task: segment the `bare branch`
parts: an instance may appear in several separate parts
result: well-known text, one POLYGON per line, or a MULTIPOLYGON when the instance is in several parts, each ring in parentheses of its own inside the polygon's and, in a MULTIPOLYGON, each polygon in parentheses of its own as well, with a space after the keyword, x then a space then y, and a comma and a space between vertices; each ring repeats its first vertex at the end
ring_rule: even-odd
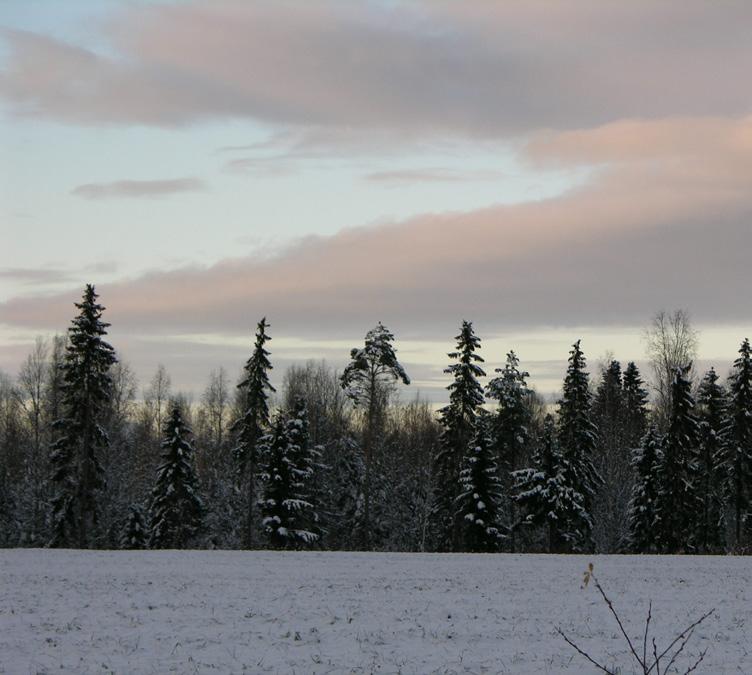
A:
POLYGON ((601 671, 610 675, 616 675, 615 671, 610 670, 593 659, 588 653, 583 650, 576 644, 557 626, 556 630, 559 635, 573 648, 582 656, 585 658, 597 668, 601 671))
POLYGON ((647 649, 649 632, 649 628, 652 616, 652 600, 650 600, 649 605, 648 612, 645 625, 645 630, 643 640, 643 653, 642 664, 644 669, 647 662, 647 649))
MULTIPOLYGON (((713 608, 694 622, 685 628, 669 645, 660 655, 659 659, 667 655, 670 650, 681 640, 688 640, 695 628, 707 619, 715 612, 715 608, 713 608)), ((647 671, 649 674, 650 670, 647 671)), ((661 672, 657 670, 658 673, 661 672)))
POLYGON ((644 667, 644 663, 640 658, 615 609, 611 601, 608 597, 597 579, 591 570, 590 575, 597 589, 606 603, 611 613, 614 617, 624 638, 625 638, 632 653, 637 662, 644 667))

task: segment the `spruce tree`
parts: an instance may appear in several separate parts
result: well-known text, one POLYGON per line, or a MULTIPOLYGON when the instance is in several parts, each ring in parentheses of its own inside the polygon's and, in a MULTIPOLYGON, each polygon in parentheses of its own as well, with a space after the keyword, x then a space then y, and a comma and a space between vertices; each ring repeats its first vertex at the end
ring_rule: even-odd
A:
POLYGON ((651 553, 656 551, 656 535, 655 530, 657 493, 659 488, 658 483, 658 465, 661 440, 655 427, 650 427, 644 438, 641 446, 633 450, 632 466, 635 474, 628 515, 629 537, 629 548, 634 553, 651 553))
POLYGON ((625 438, 625 406, 621 367, 618 361, 612 360, 604 370, 593 403, 593 421, 597 428, 595 455, 595 466, 604 481, 596 495, 593 512, 596 545, 601 552, 611 553, 621 550, 627 539, 626 518, 631 492, 632 476, 629 447, 625 438))
POLYGON ((691 392, 691 383, 687 376, 691 366, 677 369, 672 387, 668 429, 663 439, 658 465, 658 490, 656 504, 656 537, 659 551, 665 553, 690 552, 696 550, 695 538, 697 517, 703 506, 698 496, 698 475, 697 458, 700 435, 699 423, 694 413, 695 402, 691 392))
POLYGON ((725 449, 724 465, 728 480, 728 488, 731 510, 733 514, 735 542, 737 547, 743 544, 745 526, 750 526, 749 509, 752 492, 752 351, 749 340, 745 338, 739 350, 739 357, 735 360, 729 382, 729 402, 727 412, 727 421, 723 432, 725 449))
POLYGON ((459 476, 460 492, 456 500, 455 518, 458 525, 462 550, 470 552, 493 552, 498 550, 502 540, 498 509, 502 496, 502 485, 497 473, 496 461, 486 425, 481 421, 477 426, 475 438, 470 442, 464 455, 459 476))
POLYGON ((471 322, 463 321, 460 334, 456 336, 457 350, 447 354, 454 362, 443 371, 453 376, 453 381, 447 388, 449 392, 449 404, 439 411, 442 430, 439 447, 434 463, 434 490, 431 512, 432 526, 438 550, 450 551, 459 548, 459 530, 454 516, 456 499, 461 489, 460 480, 461 463, 467 447, 476 435, 478 413, 484 402, 483 390, 477 378, 485 376, 485 372, 478 364, 484 361, 476 352, 480 347, 481 340, 474 334, 471 322))
POLYGON ((491 423, 491 434, 498 465, 502 489, 502 500, 500 517, 505 523, 504 529, 509 532, 510 551, 514 552, 516 548, 515 538, 516 502, 511 498, 514 482, 512 478, 512 472, 520 468, 520 463, 530 443, 530 426, 533 419, 529 401, 532 393, 527 384, 528 372, 520 370, 518 358, 514 351, 509 351, 504 368, 495 370, 499 375, 491 380, 486 387, 487 398, 498 401, 498 406, 491 423))
POLYGON ((300 546, 309 546, 320 542, 322 533, 321 520, 317 509, 316 496, 318 471, 322 468, 320 463, 321 451, 311 443, 309 428, 309 417, 305 399, 298 397, 288 414, 287 423, 287 433, 290 444, 292 465, 294 472, 296 497, 298 501, 296 517, 296 537, 300 546))
POLYGON ((350 361, 344 370, 340 380, 341 386, 356 408, 364 412, 364 421, 362 437, 362 452, 364 469, 363 484, 363 503, 362 516, 357 526, 361 545, 366 551, 372 547, 373 536, 372 527, 372 495, 374 466, 380 443, 378 432, 382 425, 384 412, 394 383, 401 380, 405 385, 410 385, 410 379, 396 356, 396 351, 393 345, 394 335, 380 322, 366 334, 364 348, 353 348, 350 353, 350 361))
POLYGON ((131 505, 128 512, 121 535, 120 544, 120 548, 126 550, 142 550, 148 548, 148 529, 144 515, 140 506, 136 505, 131 505))
POLYGON ((721 553, 725 547, 725 515, 724 490, 725 478, 723 468, 724 453, 723 442, 723 428, 725 423, 726 395, 724 388, 718 384, 719 377, 712 367, 706 374, 699 388, 698 403, 700 422, 700 434, 697 461, 697 486, 698 496, 702 503, 702 509, 698 518, 695 538, 698 550, 705 553, 721 553))
POLYGON ((631 450, 639 447, 647 430, 647 410, 648 394, 638 368, 634 362, 629 362, 622 377, 623 423, 624 444, 631 450))
POLYGON ((521 526, 544 527, 546 531, 546 550, 550 553, 560 553, 570 551, 591 529, 590 516, 584 506, 584 496, 570 484, 571 469, 559 445, 554 420, 551 415, 547 415, 544 421, 543 433, 533 456, 533 467, 515 471, 513 475, 515 482, 515 499, 525 513, 521 526))
POLYGON ((258 457, 258 445, 269 425, 268 395, 276 390, 270 383, 268 374, 272 367, 265 345, 271 338, 265 333, 269 325, 264 317, 257 325, 253 353, 244 366, 244 377, 238 385, 242 414, 231 429, 236 435, 236 446, 232 452, 236 461, 240 483, 244 485, 247 497, 245 543, 246 548, 253 548, 255 495, 255 485, 258 457))
POLYGON ((592 513, 595 494, 603 482, 594 464, 594 458, 597 435, 597 428, 592 420, 592 395, 589 389, 589 376, 585 369, 586 362, 578 339, 571 351, 558 410, 558 439, 565 462, 566 470, 566 484, 576 493, 582 496, 582 513, 588 515, 578 523, 573 523, 573 530, 579 533, 580 539, 570 541, 574 550, 584 550, 593 548, 592 531, 592 513))
POLYGON ((285 415, 279 414, 276 419, 272 433, 265 437, 261 452, 263 467, 260 475, 262 484, 262 497, 259 501, 262 515, 262 527, 273 548, 298 548, 311 546, 319 540, 316 516, 313 505, 308 498, 309 481, 313 470, 313 459, 306 447, 305 411, 304 406, 285 415))
POLYGON ((61 416, 53 425, 58 435, 51 447, 50 460, 54 490, 51 515, 52 533, 51 546, 89 548, 95 543, 99 508, 99 495, 106 485, 100 455, 109 441, 101 425, 112 387, 110 369, 117 361, 114 350, 103 338, 109 325, 101 320, 104 307, 97 303, 98 296, 93 285, 87 284, 82 302, 75 304, 80 311, 68 331, 68 341, 62 371, 62 387, 61 416))
POLYGON ((188 440, 191 431, 185 426, 180 407, 175 405, 165 425, 162 447, 162 463, 157 470, 156 484, 152 492, 152 500, 150 506, 150 547, 161 549, 172 548, 176 549, 185 548, 196 534, 201 525, 204 510, 202 501, 199 496, 194 464, 194 451, 188 440))

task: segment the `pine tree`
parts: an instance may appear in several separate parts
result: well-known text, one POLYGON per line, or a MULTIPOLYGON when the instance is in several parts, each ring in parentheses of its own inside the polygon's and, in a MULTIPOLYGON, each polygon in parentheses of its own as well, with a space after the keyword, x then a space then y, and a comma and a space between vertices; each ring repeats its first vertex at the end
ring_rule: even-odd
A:
POLYGON ((363 473, 363 503, 362 516, 358 525, 361 546, 367 550, 371 549, 373 540, 372 523, 372 495, 375 455, 379 445, 378 431, 383 422, 383 415, 394 382, 401 381, 406 385, 410 385, 410 379, 396 356, 396 351, 393 346, 394 335, 380 322, 366 334, 364 348, 352 348, 350 355, 350 361, 341 375, 341 386, 356 408, 363 410, 365 418, 362 437, 363 473))
POLYGON ((180 407, 175 405, 165 425, 162 447, 162 462, 157 471, 156 484, 152 492, 152 499, 150 507, 150 548, 185 548, 196 534, 201 525, 204 508, 198 490, 194 466, 193 448, 187 439, 191 432, 185 425, 180 407))
POLYGON ((691 393, 691 383, 687 376, 691 367, 677 368, 672 387, 668 429, 663 439, 658 465, 658 489, 656 505, 656 537, 659 550, 664 553, 688 552, 695 550, 694 536, 696 529, 697 514, 701 512, 702 504, 697 495, 697 468, 696 459, 698 451, 700 432, 698 421, 694 413, 695 403, 691 393))
POLYGON ((658 465, 661 440, 655 427, 650 427, 644 438, 641 447, 633 449, 633 456, 632 465, 635 475, 628 516, 630 550, 635 553, 653 553, 656 549, 655 522, 658 487, 658 465))
POLYGON ((80 311, 68 331, 68 343, 62 370, 62 417, 53 423, 58 435, 51 448, 50 461, 55 492, 52 502, 52 535, 51 546, 89 548, 95 543, 99 506, 99 495, 106 485, 101 460, 101 453, 109 440, 100 423, 112 389, 110 369, 117 361, 113 348, 103 338, 109 325, 101 320, 104 307, 98 303, 94 286, 89 284, 85 290, 82 302, 75 304, 80 311))
POLYGON ((622 383, 623 387, 622 396, 624 408, 623 419, 624 442, 631 451, 639 447, 647 430, 647 408, 648 394, 641 377, 639 370, 634 362, 629 362, 623 374, 622 383))
POLYGON ((258 457, 258 446, 269 424, 268 394, 276 389, 270 384, 268 374, 272 367, 265 345, 271 338, 265 333, 269 325, 264 317, 257 325, 254 350, 244 367, 244 377, 238 385, 243 413, 232 427, 237 439, 233 454, 237 464, 240 481, 245 484, 247 503, 245 544, 246 548, 253 548, 255 493, 255 485, 258 457))
POLYGON ((313 458, 307 447, 305 406, 285 415, 279 414, 275 422, 273 432, 265 438, 262 448, 263 468, 261 472, 262 494, 259 504, 261 509, 263 530, 273 548, 295 548, 308 547, 318 542, 317 519, 313 505, 308 498, 309 481, 313 471, 313 458))
POLYGON ((582 513, 588 515, 578 523, 573 523, 572 529, 580 534, 580 539, 570 541, 574 550, 592 549, 593 545, 592 538, 592 512, 595 495, 602 482, 593 462, 597 436, 597 428, 592 420, 592 395, 589 389, 589 376, 585 369, 586 362, 578 340, 572 347, 558 411, 558 439, 566 465, 566 485, 582 497, 582 513))
POLYGON ((136 505, 131 505, 126 518, 120 541, 120 548, 126 550, 142 550, 148 548, 148 529, 144 515, 140 506, 136 505))
POLYGON ((456 500, 461 488, 460 481, 461 462, 467 448, 476 434, 479 411, 484 402, 483 390, 477 378, 485 376, 485 372, 478 364, 484 361, 476 352, 480 347, 481 340, 474 334, 471 322, 463 321, 460 334, 456 336, 457 350, 448 354, 449 358, 456 362, 447 367, 444 372, 453 376, 453 381, 447 388, 449 392, 449 404, 439 411, 442 430, 439 449, 434 464, 434 490, 431 519, 438 550, 456 550, 459 545, 459 531, 454 517, 456 500))
POLYGON ((702 503, 702 509, 698 518, 695 540, 699 551, 706 553, 719 553, 725 549, 725 520, 723 490, 724 485, 723 462, 723 428, 725 421, 726 397, 725 390, 718 383, 719 377, 712 367, 706 374, 699 388, 698 405, 700 416, 699 443, 697 461, 697 486, 698 496, 702 503))
POLYGON ((727 422, 723 432, 725 448, 724 464, 728 480, 728 489, 734 520, 735 543, 737 547, 743 543, 744 527, 750 525, 749 510, 752 493, 752 350, 748 339, 744 339, 739 350, 739 357, 735 360, 729 383, 729 401, 727 413, 727 422))
POLYGON ((457 498, 455 515, 458 525, 462 550, 470 552, 494 552, 498 550, 502 540, 498 509, 502 496, 502 485, 497 473, 497 467, 492 444, 488 434, 487 424, 479 421, 475 437, 469 444, 464 455, 459 476, 460 492, 457 498))
POLYGON ((511 497, 513 490, 512 472, 519 468, 523 456, 530 443, 530 426, 533 418, 529 402, 532 393, 525 382, 530 373, 519 370, 519 360, 514 351, 509 351, 504 368, 494 370, 501 374, 489 382, 486 388, 488 398, 498 401, 498 407, 491 423, 491 432, 499 469, 499 476, 502 486, 502 517, 506 524, 504 529, 509 532, 510 549, 514 553, 516 546, 515 539, 516 503, 511 497))
POLYGON ((590 516, 584 506, 584 496, 570 485, 571 468, 559 445, 553 417, 547 414, 544 422, 543 435, 533 455, 533 467, 513 472, 515 482, 515 499, 524 510, 525 516, 521 522, 522 526, 546 528, 546 550, 550 553, 566 552, 583 539, 584 535, 591 530, 590 516))

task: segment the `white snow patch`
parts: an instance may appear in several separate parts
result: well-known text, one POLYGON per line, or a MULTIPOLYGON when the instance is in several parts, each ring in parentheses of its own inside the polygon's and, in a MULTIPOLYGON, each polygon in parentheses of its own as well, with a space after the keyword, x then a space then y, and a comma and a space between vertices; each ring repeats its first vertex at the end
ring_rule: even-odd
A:
POLYGON ((40 550, 0 550, 0 673, 169 673, 289 673, 587 673, 593 670, 554 633, 558 625, 589 652, 630 674, 634 669, 614 622, 593 587, 581 588, 582 574, 590 560, 633 636, 640 639, 649 598, 653 600, 653 622, 659 646, 712 606, 718 609, 697 631, 687 650, 691 655, 708 646, 709 651, 699 673, 752 673, 752 568, 749 558, 735 557, 475 555, 255 552, 92 552, 40 550))

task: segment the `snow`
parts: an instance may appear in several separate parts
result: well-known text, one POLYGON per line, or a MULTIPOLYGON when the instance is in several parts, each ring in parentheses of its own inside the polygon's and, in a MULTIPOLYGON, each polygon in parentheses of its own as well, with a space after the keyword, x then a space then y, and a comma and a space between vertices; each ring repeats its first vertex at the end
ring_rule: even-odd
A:
POLYGON ((748 557, 466 555, 191 551, 101 552, 38 550, 4 550, 0 552, 0 673, 351 673, 588 673, 593 671, 554 631, 558 625, 586 650, 629 673, 634 670, 610 614, 592 586, 582 588, 582 575, 589 561, 635 638, 641 632, 649 598, 653 600, 653 619, 659 646, 711 607, 717 610, 697 631, 688 647, 690 655, 708 646, 709 652, 698 673, 752 673, 752 566, 748 557))

